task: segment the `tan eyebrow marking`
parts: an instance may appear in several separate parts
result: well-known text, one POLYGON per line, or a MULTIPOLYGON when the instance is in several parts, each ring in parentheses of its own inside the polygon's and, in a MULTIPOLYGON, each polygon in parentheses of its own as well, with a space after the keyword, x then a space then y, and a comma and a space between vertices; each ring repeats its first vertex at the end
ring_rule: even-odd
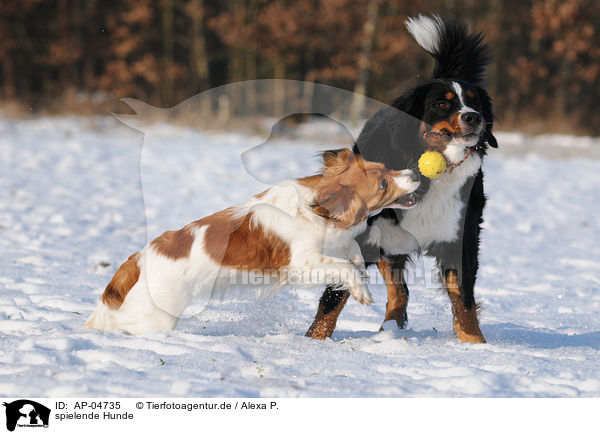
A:
POLYGON ((467 92, 466 93, 469 98, 474 98, 474 94, 471 90, 467 90, 467 92))
POLYGON ((445 98, 449 101, 453 99, 455 96, 456 95, 452 92, 446 92, 445 94, 445 98))

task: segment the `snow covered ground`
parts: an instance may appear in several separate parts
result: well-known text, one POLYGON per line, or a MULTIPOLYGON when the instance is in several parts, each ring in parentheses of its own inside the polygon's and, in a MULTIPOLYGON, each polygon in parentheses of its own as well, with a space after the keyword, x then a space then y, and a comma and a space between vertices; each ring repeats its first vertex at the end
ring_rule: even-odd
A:
MULTIPOLYGON (((407 331, 388 325, 383 333, 378 331, 385 308, 385 291, 382 285, 371 286, 376 302, 368 308, 350 299, 331 340, 316 342, 303 336, 315 313, 320 290, 285 290, 266 300, 245 299, 214 304, 199 315, 183 317, 175 331, 134 337, 119 333, 105 333, 81 328, 113 273, 128 255, 140 249, 148 238, 240 201, 266 187, 244 169, 240 155, 264 141, 257 135, 207 133, 161 124, 149 127, 142 152, 143 135, 110 118, 59 117, 17 121, 0 117, 0 370, 0 396, 122 396, 283 397, 575 397, 600 396, 600 251, 598 231, 600 224, 600 140, 560 136, 529 137, 516 133, 498 134, 500 150, 491 150, 486 163, 486 189, 489 196, 476 294, 483 305, 482 329, 489 343, 484 345, 459 344, 453 337, 450 308, 446 295, 433 287, 429 260, 411 274, 417 283, 425 278, 427 289, 412 288, 407 331)), ((299 156, 313 154, 323 143, 309 136, 281 142, 269 156, 273 179, 312 173, 315 160, 299 156)))

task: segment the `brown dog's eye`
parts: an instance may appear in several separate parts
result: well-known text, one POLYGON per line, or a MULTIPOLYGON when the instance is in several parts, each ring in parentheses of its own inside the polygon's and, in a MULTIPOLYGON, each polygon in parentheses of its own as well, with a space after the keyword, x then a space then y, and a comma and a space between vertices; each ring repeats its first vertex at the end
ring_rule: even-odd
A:
POLYGON ((388 181, 386 179, 382 179, 380 184, 379 189, 382 190, 386 188, 388 184, 388 181))
POLYGON ((448 102, 438 102, 434 104, 434 107, 440 109, 447 109, 450 107, 450 103, 448 102))

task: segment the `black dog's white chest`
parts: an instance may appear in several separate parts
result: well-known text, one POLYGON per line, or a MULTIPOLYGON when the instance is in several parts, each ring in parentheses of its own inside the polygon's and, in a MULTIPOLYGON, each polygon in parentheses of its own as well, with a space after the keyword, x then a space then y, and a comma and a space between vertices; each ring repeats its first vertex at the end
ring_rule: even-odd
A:
POLYGON ((480 156, 474 155, 449 173, 444 174, 438 178, 431 181, 430 188, 418 205, 404 213, 403 219, 400 223, 401 227, 413 235, 418 241, 423 249, 436 242, 452 242, 457 240, 459 236, 459 223, 463 214, 466 203, 462 200, 460 192, 461 188, 469 178, 475 175, 481 166, 480 156))

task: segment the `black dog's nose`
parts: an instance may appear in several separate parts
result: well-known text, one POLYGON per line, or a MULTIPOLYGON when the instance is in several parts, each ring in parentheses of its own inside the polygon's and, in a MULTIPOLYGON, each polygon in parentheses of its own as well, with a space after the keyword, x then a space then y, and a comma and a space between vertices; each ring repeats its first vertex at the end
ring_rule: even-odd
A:
POLYGON ((472 111, 474 112, 468 112, 461 114, 461 119, 466 123, 471 126, 476 126, 480 124, 482 119, 480 114, 479 113, 472 111))

